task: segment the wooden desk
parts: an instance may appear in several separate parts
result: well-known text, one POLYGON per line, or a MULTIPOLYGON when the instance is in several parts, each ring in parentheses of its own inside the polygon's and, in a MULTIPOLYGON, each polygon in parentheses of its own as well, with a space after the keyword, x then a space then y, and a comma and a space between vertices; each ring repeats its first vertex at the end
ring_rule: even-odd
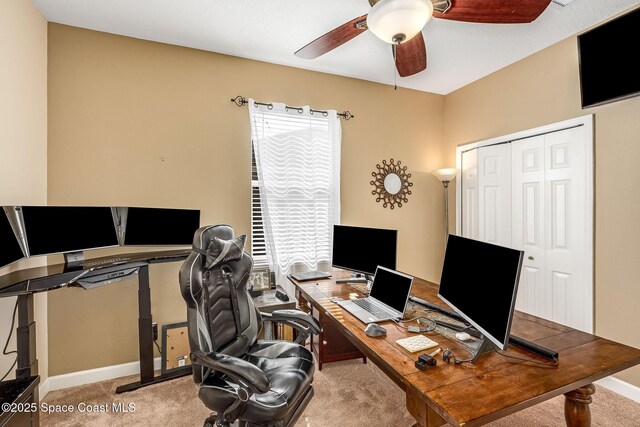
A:
MULTIPOLYGON (((423 372, 414 367, 414 363, 420 353, 412 354, 395 344, 395 340, 411 335, 390 322, 381 322, 387 329, 386 337, 370 338, 364 332, 364 324, 329 299, 333 297, 361 296, 355 289, 347 285, 337 285, 333 279, 316 282, 294 283, 298 291, 298 295, 324 314, 346 338, 368 357, 400 387, 406 392, 407 408, 421 426, 439 426, 447 422, 455 426, 473 426, 482 425, 559 395, 565 394, 565 418, 568 426, 589 426, 591 422, 589 405, 595 390, 592 382, 628 368, 640 363, 640 350, 529 315, 517 312, 514 318, 512 329, 513 334, 558 351, 560 362, 557 367, 547 367, 510 359, 494 353, 481 356, 476 364, 448 365, 439 359, 438 365, 423 372)), ((411 294, 446 307, 437 297, 437 285, 416 277, 411 294)), ((467 357, 468 352, 457 342, 436 333, 428 333, 443 349, 450 348, 460 357, 467 357)), ((534 355, 511 346, 506 353, 544 361, 534 355)))

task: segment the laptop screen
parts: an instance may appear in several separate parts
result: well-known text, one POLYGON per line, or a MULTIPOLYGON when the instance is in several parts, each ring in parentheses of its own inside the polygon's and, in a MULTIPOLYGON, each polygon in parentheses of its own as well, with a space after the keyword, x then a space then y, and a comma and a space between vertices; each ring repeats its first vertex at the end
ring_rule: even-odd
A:
POLYGON ((370 294, 373 297, 400 312, 404 312, 413 281, 412 277, 378 265, 375 275, 370 294))

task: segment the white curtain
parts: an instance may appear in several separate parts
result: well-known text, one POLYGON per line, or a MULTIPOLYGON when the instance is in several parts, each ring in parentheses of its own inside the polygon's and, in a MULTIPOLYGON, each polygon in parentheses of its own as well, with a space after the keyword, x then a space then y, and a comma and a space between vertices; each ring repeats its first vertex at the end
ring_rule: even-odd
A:
POLYGON ((280 274, 287 274, 302 263, 310 269, 316 269, 331 259, 333 225, 340 222, 340 173, 341 127, 336 111, 330 110, 326 114, 310 111, 308 106, 301 109, 287 109, 284 104, 272 103, 270 107, 258 105, 250 98, 249 106, 252 140, 256 161, 266 241, 266 248, 270 269, 280 274))

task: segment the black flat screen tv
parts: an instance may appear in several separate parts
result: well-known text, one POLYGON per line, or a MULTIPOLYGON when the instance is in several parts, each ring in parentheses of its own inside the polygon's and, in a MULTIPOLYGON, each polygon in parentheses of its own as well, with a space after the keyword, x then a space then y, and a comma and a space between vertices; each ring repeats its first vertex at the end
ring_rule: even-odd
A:
POLYGON ((4 211, 0 208, 0 268, 10 264, 23 258, 23 254, 7 217, 4 211))
POLYGON ((374 275, 378 265, 394 270, 396 269, 397 230, 359 227, 340 225, 334 225, 333 233, 332 266, 366 274, 374 275))
POLYGON ((587 108, 640 95, 640 64, 637 53, 640 39, 640 8, 604 24, 578 36, 578 45, 580 69, 580 78, 582 101, 582 107, 587 108))
POLYGON ((194 234, 200 226, 200 210, 154 208, 128 207, 126 227, 125 245, 192 245, 194 234))
POLYGON ((118 246, 118 241, 111 208, 107 207, 33 206, 23 206, 22 210, 30 256, 67 252, 114 246, 118 246))

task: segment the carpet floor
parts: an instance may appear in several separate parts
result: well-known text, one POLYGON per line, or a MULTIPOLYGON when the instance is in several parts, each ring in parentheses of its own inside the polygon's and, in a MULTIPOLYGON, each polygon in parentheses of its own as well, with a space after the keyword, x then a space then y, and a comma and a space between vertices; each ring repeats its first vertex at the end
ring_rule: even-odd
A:
MULTIPOLYGON (((50 392, 42 402, 47 405, 70 405, 75 409, 73 413, 53 412, 49 414, 41 412, 41 426, 65 427, 106 426, 112 427, 151 426, 200 427, 209 413, 197 396, 197 387, 189 376, 151 386, 117 396, 114 392, 116 386, 137 380, 132 376, 50 392), (129 412, 114 412, 112 403, 120 404, 129 412), (99 412, 106 408, 109 412, 99 412)), ((322 371, 316 370, 314 377, 315 396, 298 422, 297 427, 330 427, 409 426, 415 424, 412 416, 406 411, 404 393, 372 363, 363 364, 361 360, 348 361, 325 364, 322 371)), ((640 404, 620 396, 597 385, 597 390, 591 408, 593 426, 610 426, 623 427, 640 426, 640 404)), ((558 397, 489 424, 494 427, 530 426, 541 427, 556 427, 564 425, 563 397, 558 397)))

